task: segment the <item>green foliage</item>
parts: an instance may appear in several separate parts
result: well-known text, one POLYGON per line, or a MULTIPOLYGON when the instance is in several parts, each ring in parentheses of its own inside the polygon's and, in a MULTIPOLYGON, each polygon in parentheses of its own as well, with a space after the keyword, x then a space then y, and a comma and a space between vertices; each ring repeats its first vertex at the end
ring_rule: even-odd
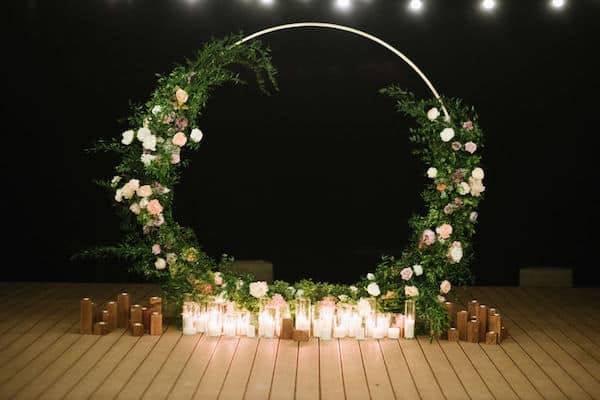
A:
MULTIPOLYGON (((121 244, 83 252, 84 256, 104 257, 118 256, 131 262, 132 270, 160 283, 166 300, 180 307, 185 293, 200 302, 216 295, 250 310, 257 310, 258 300, 249 292, 253 276, 238 276, 228 269, 233 259, 225 254, 219 262, 212 259, 200 248, 193 230, 180 226, 173 218, 174 189, 188 160, 178 162, 180 158, 200 148, 200 139, 191 135, 199 126, 199 120, 212 92, 221 85, 242 83, 240 76, 229 68, 234 65, 240 65, 254 72, 261 89, 266 92, 268 82, 276 89, 276 72, 271 63, 270 51, 257 41, 238 46, 234 44, 242 37, 237 35, 207 43, 193 58, 164 76, 159 76, 157 87, 146 104, 134 106, 129 122, 132 131, 119 138, 99 141, 92 151, 116 153, 120 158, 115 179, 96 182, 115 194, 115 208, 120 217, 124 236, 121 244), (187 141, 184 145, 177 144, 176 136, 184 134, 187 141), (148 134, 155 139, 155 146, 144 138, 148 134)), ((477 126, 474 110, 465 106, 457 99, 442 99, 452 119, 427 117, 427 110, 440 105, 438 100, 418 100, 413 94, 394 86, 381 90, 396 101, 398 111, 415 120, 416 126, 410 130, 409 139, 415 146, 414 153, 422 159, 426 167, 436 167, 437 175, 422 193, 428 212, 424 215, 415 215, 408 221, 413 232, 409 245, 399 257, 384 256, 371 274, 352 286, 303 280, 292 285, 279 280, 269 286, 268 296, 279 294, 289 302, 298 297, 308 298, 315 302, 330 296, 345 302, 355 302, 362 297, 376 295, 379 309, 392 312, 402 312, 407 286, 419 289, 416 297, 418 314, 431 335, 440 333, 447 327, 447 317, 439 298, 441 281, 448 280, 455 284, 467 283, 470 278, 469 263, 473 254, 471 239, 475 229, 472 213, 476 210, 481 198, 479 194, 459 193, 460 183, 468 180, 472 171, 481 165, 479 153, 464 152, 464 144, 471 141, 481 148, 482 133, 477 126), (432 244, 423 243, 423 231, 436 229, 444 224, 452 225, 452 235, 446 240, 436 237, 432 244), (440 132, 445 128, 454 128, 462 149, 452 149, 452 143, 440 140, 440 132), (464 255, 459 261, 449 259, 449 248, 459 241, 464 255), (461 125, 466 121, 473 121, 473 127, 461 125), (408 269, 413 272, 411 277, 402 274, 408 269), (422 266, 423 273, 417 276, 418 265, 422 266)))

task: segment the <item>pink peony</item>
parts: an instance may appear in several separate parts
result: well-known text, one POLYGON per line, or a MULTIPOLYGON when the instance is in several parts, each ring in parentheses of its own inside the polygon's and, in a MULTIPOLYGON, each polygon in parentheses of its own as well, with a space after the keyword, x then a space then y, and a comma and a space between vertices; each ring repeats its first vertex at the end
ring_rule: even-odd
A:
POLYGON ((477 146, 474 142, 468 141, 470 142, 465 143, 465 151, 466 151, 472 154, 477 150, 477 146))
POLYGON ((174 125, 176 130, 181 131, 185 130, 187 128, 188 124, 188 119, 184 117, 181 117, 176 120, 174 125))
POLYGON ((426 245, 430 245, 434 243, 435 243, 436 237, 435 233, 432 230, 428 229, 424 231, 422 235, 422 242, 426 244, 426 245))
POLYGON ((400 274, 403 280, 409 280, 411 279, 413 274, 413 270, 410 268, 405 268, 401 270, 400 274))
POLYGON ((176 164, 180 163, 180 154, 178 153, 173 153, 171 156, 171 164, 176 164))
POLYGON ((181 104, 187 102, 188 98, 188 93, 184 90, 180 88, 177 88, 175 96, 177 101, 181 104))
POLYGON ((457 141, 453 141, 455 142, 452 142, 451 146, 454 151, 456 151, 460 150, 462 145, 461 144, 461 143, 457 141))
POLYGON ((453 231, 453 229, 451 225, 448 224, 444 224, 436 228, 436 233, 441 237, 439 238, 445 239, 449 238, 453 231))
POLYGON ((159 244, 154 244, 152 247, 152 253, 155 255, 157 255, 161 253, 161 248, 159 244))
POLYGON ((469 120, 463 123, 463 128, 467 130, 473 130, 473 122, 469 120))
POLYGON ((163 211, 163 207, 157 199, 153 199, 148 203, 147 208, 148 212, 153 215, 158 215, 163 211))
POLYGON ((184 146, 186 144, 187 140, 187 138, 183 132, 177 132, 172 139, 172 143, 177 146, 180 147, 184 146))

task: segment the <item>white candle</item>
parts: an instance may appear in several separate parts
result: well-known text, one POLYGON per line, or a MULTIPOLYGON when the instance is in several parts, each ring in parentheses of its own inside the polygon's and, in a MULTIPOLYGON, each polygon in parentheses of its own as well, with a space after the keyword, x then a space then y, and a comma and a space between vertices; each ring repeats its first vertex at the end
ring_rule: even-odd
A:
POLYGON ((183 313, 182 316, 182 326, 183 334, 186 335, 192 335, 196 334, 196 330, 194 324, 194 318, 192 314, 190 313, 183 313))
POLYGON ((364 340, 365 338, 365 331, 364 327, 361 326, 355 329, 355 336, 357 340, 364 340))
POLYGON ((414 337, 415 321, 409 316, 407 316, 404 320, 404 337, 407 339, 413 339, 414 337))
POLYGON ((346 335, 346 331, 345 326, 341 325, 343 326, 336 326, 334 329, 334 337, 337 338, 344 338, 346 335))
POLYGON ((307 318, 303 316, 298 316, 296 319, 296 329, 299 330, 306 330, 306 331, 310 330, 310 324, 307 318))
POLYGON ((390 327, 388 330, 388 337, 391 339, 399 339, 400 335, 400 328, 394 327, 390 327))
POLYGON ((195 322, 196 332, 198 333, 202 333, 206 332, 207 328, 208 314, 204 312, 196 316, 195 322))
POLYGON ((224 335, 231 337, 232 337, 236 335, 236 327, 235 323, 228 321, 226 321, 223 325, 223 331, 224 335))
POLYGON ((376 326, 373 330, 373 338, 377 339, 381 339, 385 337, 386 332, 386 328, 385 328, 381 326, 376 326))
POLYGON ((275 322, 272 316, 267 313, 263 313, 259 318, 259 334, 267 338, 273 338, 275 335, 275 322))
POLYGON ((313 336, 316 337, 320 337, 321 333, 321 321, 319 320, 313 320, 313 336))
POLYGON ((255 326, 251 324, 248 324, 246 328, 246 336, 249 338, 254 338, 255 336, 255 326))
POLYGON ((332 338, 332 332, 333 328, 331 319, 326 319, 328 320, 321 320, 320 326, 321 328, 320 338, 326 340, 328 340, 332 338))
POLYGON ((217 322, 219 321, 210 321, 208 325, 208 332, 209 336, 220 336, 221 334, 221 325, 217 322))

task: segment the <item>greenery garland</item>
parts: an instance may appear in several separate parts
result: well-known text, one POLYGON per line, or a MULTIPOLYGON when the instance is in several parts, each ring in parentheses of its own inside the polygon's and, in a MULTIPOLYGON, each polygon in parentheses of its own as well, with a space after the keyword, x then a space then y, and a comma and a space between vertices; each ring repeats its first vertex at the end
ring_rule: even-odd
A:
POLYGON ((230 83, 242 83, 238 74, 229 69, 233 65, 241 65, 255 72, 260 88, 266 92, 266 84, 270 82, 276 91, 275 70, 271 63, 270 51, 257 41, 235 46, 241 36, 234 36, 209 42, 186 65, 176 67, 169 75, 159 77, 157 87, 146 105, 135 107, 128 123, 133 128, 122 133, 122 137, 99 141, 93 150, 116 152, 121 159, 113 179, 97 182, 112 192, 125 235, 120 245, 100 248, 84 253, 95 256, 118 256, 132 262, 132 269, 160 283, 167 302, 180 306, 186 292, 200 302, 216 295, 250 310, 257 310, 259 297, 272 296, 288 301, 301 296, 317 301, 329 296, 344 302, 355 302, 366 296, 376 297, 379 309, 400 312, 406 298, 416 299, 418 316, 432 335, 442 333, 447 326, 447 316, 442 303, 452 284, 462 284, 470 280, 469 263, 473 255, 471 241, 477 218, 476 210, 485 189, 482 183, 484 176, 478 151, 482 146, 482 131, 478 128, 475 112, 457 99, 442 99, 452 119, 442 117, 437 108, 439 100, 419 100, 412 94, 394 86, 380 91, 396 100, 398 111, 415 119, 417 126, 410 131, 410 141, 418 146, 414 153, 421 157, 428 169, 426 174, 432 180, 422 194, 428 210, 425 215, 414 215, 409 222, 413 234, 408 247, 399 257, 384 256, 373 272, 352 286, 303 280, 292 285, 282 281, 272 283, 254 282, 251 276, 239 276, 228 270, 233 258, 226 255, 216 262, 203 252, 192 230, 179 225, 173 218, 174 189, 187 162, 183 156, 199 149, 203 134, 197 124, 208 99, 215 88, 230 83))

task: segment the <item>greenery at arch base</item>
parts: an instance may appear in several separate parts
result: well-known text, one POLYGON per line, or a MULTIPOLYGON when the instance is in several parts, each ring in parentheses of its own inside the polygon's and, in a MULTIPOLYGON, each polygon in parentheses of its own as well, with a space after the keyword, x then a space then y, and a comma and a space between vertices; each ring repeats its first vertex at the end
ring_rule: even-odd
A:
POLYGON ((166 302, 180 306, 185 293, 190 293, 199 301, 216 296, 251 310, 257 310, 259 296, 269 296, 292 303, 294 298, 302 296, 315 302, 328 297, 351 303, 365 297, 376 297, 379 310, 402 312, 405 299, 416 299, 418 318, 433 336, 447 329, 447 315, 442 303, 451 286, 468 282, 470 278, 469 264, 473 256, 471 240, 477 220, 476 211, 484 191, 481 161, 482 134, 473 108, 463 105, 459 99, 444 98, 443 102, 451 118, 446 118, 438 110, 440 103, 435 99, 417 100, 414 95, 393 86, 380 91, 396 100, 397 111, 414 119, 416 127, 411 129, 409 139, 416 146, 414 151, 424 162, 424 172, 431 180, 422 194, 428 213, 414 216, 408 221, 413 232, 407 248, 398 256, 384 256, 371 273, 353 285, 330 284, 305 280, 292 284, 280 281, 269 284, 254 281, 251 276, 240 276, 228 271, 233 258, 225 255, 219 260, 214 260, 203 251, 191 229, 179 225, 173 217, 174 190, 193 152, 201 147, 201 117, 211 93, 221 85, 242 83, 238 74, 229 68, 234 65, 241 65, 255 72, 260 87, 265 91, 269 83, 276 91, 275 70, 271 63, 270 51, 257 41, 235 46, 241 35, 209 42, 185 65, 178 66, 168 75, 159 77, 156 89, 147 103, 134 108, 129 120, 129 129, 119 137, 98 142, 93 150, 115 152, 121 158, 113 178, 97 182, 114 194, 114 206, 122 221, 124 237, 120 244, 87 251, 87 255, 104 257, 116 255, 129 261, 133 270, 160 283, 166 302))

